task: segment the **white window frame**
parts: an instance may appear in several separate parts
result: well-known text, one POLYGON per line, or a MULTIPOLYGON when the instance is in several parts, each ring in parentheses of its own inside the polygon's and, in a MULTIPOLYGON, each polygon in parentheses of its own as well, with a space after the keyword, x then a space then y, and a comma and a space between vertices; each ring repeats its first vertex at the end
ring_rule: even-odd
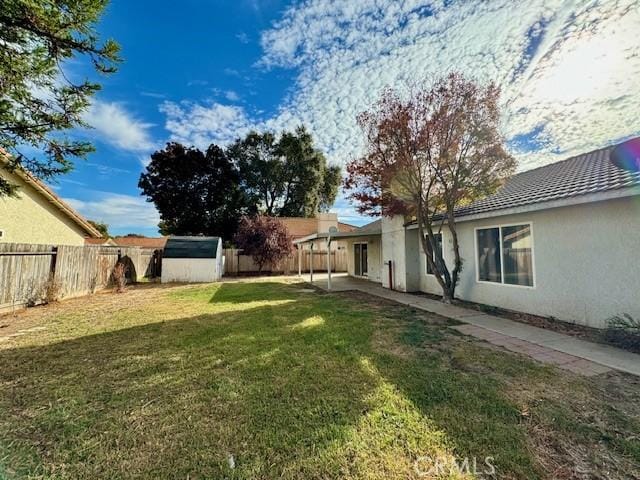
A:
MULTIPOLYGON (((425 275, 431 277, 435 277, 435 273, 429 273, 428 270, 428 262, 427 258, 428 252, 424 252, 425 260, 425 275)), ((444 237, 443 232, 439 232, 433 235, 441 234, 441 253, 444 261, 444 254, 445 250, 444 241, 444 237)))
POLYGON ((476 283, 528 289, 535 289, 537 284, 536 275, 535 259, 534 226, 532 221, 527 220, 519 222, 474 227, 474 259, 476 275, 475 277, 476 283), (524 226, 522 225, 528 225, 531 233, 531 251, 532 273, 532 279, 533 283, 531 286, 525 285, 508 284, 504 282, 504 269, 503 248, 502 227, 524 226), (477 230, 495 229, 496 227, 499 231, 499 244, 501 268, 501 282, 493 282, 480 279, 478 257, 478 239, 477 230))
MULTIPOLYGON (((352 252, 350 252, 354 254, 354 262, 353 277, 357 278, 366 279, 368 278, 369 264, 368 259, 369 261, 369 251, 368 244, 369 246, 369 241, 357 241, 352 243, 352 252), (355 273, 356 269, 355 268, 355 245, 363 245, 363 244, 367 245, 367 274, 363 275, 356 275, 355 273)), ((362 272, 362 267, 361 270, 362 272)))

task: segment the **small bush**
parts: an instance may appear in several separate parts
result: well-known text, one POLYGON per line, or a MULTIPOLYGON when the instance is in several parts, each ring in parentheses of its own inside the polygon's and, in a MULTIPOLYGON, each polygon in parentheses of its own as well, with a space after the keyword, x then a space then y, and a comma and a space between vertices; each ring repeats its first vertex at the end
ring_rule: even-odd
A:
POLYGON ((114 288, 114 293, 120 293, 124 292, 126 288, 127 278, 127 273, 128 269, 126 265, 122 262, 118 262, 115 266, 112 273, 112 281, 114 288))
POLYGON ((37 284, 34 280, 30 280, 26 286, 24 293, 24 301, 26 306, 30 308, 35 306, 39 304, 42 299, 41 290, 37 284))
POLYGON ((607 326, 603 332, 603 337, 607 342, 633 352, 640 353, 640 320, 635 319, 630 315, 626 313, 612 317, 607 320, 607 326))
POLYGON ((49 277, 43 287, 42 295, 42 299, 43 303, 48 304, 56 302, 60 299, 62 290, 62 286, 59 280, 55 278, 53 274, 49 276, 49 277))

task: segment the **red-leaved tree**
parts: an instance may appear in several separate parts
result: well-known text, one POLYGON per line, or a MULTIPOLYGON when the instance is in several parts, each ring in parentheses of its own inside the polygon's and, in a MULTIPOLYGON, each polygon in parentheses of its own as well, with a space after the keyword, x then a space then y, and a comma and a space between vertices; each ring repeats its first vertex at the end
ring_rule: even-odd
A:
POLYGON ((506 151, 503 138, 499 130, 499 88, 494 84, 480 85, 458 73, 452 73, 437 80, 433 84, 413 88, 407 96, 387 89, 374 107, 357 118, 366 136, 366 152, 347 166, 348 177, 345 181, 345 187, 361 213, 390 215, 403 214, 416 220, 424 252, 433 252, 433 257, 427 254, 427 261, 442 289, 444 301, 450 302, 454 297, 462 266, 458 240, 455 209, 494 192, 515 169, 515 160, 506 151), (452 239, 453 265, 446 265, 435 237, 443 228, 448 228, 452 239))
POLYGON ((292 239, 285 225, 276 218, 265 216, 258 216, 250 217, 246 216, 241 218, 237 232, 234 238, 236 246, 240 249, 242 249, 244 254, 251 256, 258 267, 259 272, 262 272, 263 267, 266 265, 274 266, 283 259, 292 253, 293 248, 292 239))

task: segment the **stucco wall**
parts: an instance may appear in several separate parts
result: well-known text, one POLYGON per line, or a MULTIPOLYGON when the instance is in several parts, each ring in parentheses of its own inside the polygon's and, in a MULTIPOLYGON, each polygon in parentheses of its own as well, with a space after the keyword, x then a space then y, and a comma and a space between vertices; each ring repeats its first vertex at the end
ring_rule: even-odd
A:
MULTIPOLYGON (((545 316, 552 316, 559 319, 596 327, 603 327, 607 318, 625 312, 640 318, 640 198, 629 197, 601 202, 459 223, 460 248, 464 266, 456 296, 462 299, 545 316), (533 262, 535 286, 530 288, 498 284, 480 283, 476 282, 475 228, 532 222, 533 240, 533 262)), ((426 275, 425 258, 421 251, 420 260, 420 287, 422 291, 440 294, 441 290, 434 277, 426 275)), ((445 259, 450 266, 453 258, 450 235, 445 227, 443 238, 445 259)), ((411 230, 406 233, 417 237, 417 230, 411 230)))
MULTIPOLYGON (((405 233, 411 233, 405 231, 404 224, 404 218, 400 216, 388 217, 381 217, 382 239, 382 257, 385 268, 385 273, 382 277, 382 285, 387 288, 390 288, 389 282, 388 267, 385 262, 392 262, 392 275, 393 289, 401 291, 407 291, 407 248, 405 233)), ((412 252, 409 256, 414 256, 416 252, 412 252)))
POLYGON ((18 197, 0 197, 0 228, 4 233, 0 242, 42 244, 77 245, 84 245, 85 232, 64 214, 50 203, 36 191, 17 177, 5 171, 0 170, 0 176, 20 186, 18 197))
POLYGON ((331 212, 327 212, 323 213, 316 213, 317 225, 317 229, 316 231, 320 233, 329 232, 330 228, 333 227, 337 228, 338 222, 337 213, 331 212))
POLYGON ((381 246, 381 241, 379 236, 373 237, 359 237, 347 240, 347 249, 348 253, 347 258, 347 268, 348 274, 353 276, 355 271, 354 266, 354 249, 353 244, 361 242, 367 242, 368 273, 367 278, 371 281, 380 283, 382 275, 381 246))

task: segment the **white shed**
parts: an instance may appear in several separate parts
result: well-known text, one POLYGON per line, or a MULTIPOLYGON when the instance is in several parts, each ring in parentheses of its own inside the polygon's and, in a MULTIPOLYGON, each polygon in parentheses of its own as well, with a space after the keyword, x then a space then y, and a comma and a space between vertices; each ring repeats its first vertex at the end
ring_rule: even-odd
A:
POLYGON ((163 253, 161 283, 176 282, 214 282, 220 279, 224 272, 224 263, 222 251, 222 238, 216 237, 171 236, 167 240, 163 253))

